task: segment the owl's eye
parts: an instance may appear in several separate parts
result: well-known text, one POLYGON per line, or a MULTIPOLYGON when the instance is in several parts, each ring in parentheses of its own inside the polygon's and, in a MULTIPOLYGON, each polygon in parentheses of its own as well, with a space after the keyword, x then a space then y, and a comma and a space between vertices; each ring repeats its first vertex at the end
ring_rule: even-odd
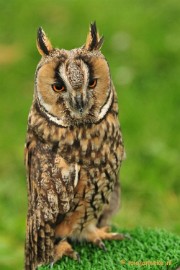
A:
POLYGON ((89 88, 91 88, 92 89, 96 87, 97 81, 97 79, 91 79, 89 82, 89 86, 88 84, 89 88))
POLYGON ((63 82, 61 81, 62 82, 57 82, 53 84, 52 85, 52 89, 56 92, 61 92, 65 90, 65 86, 63 82))

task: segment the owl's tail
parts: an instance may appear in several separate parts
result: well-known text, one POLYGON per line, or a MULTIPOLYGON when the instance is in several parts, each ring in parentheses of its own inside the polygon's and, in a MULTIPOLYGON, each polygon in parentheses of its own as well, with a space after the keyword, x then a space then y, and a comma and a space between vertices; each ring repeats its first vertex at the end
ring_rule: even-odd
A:
POLYGON ((45 264, 49 264, 53 262, 54 252, 54 230, 50 224, 46 224, 41 222, 41 224, 37 226, 37 220, 32 217, 29 217, 27 221, 26 241, 25 246, 25 270, 34 270, 40 265, 45 264))

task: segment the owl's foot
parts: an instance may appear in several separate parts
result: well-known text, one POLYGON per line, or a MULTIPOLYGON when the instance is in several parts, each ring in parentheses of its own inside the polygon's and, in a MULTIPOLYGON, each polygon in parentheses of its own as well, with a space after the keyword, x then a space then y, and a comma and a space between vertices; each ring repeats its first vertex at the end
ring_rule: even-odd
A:
POLYGON ((97 228, 96 227, 90 230, 86 233, 86 237, 87 241, 91 242, 96 245, 102 249, 106 251, 106 248, 102 240, 122 240, 126 238, 128 238, 128 236, 123 234, 110 232, 109 233, 110 227, 106 226, 107 227, 97 228))
POLYGON ((67 240, 63 239, 65 240, 61 240, 55 247, 55 250, 54 255, 55 253, 54 260, 55 262, 62 258, 63 256, 67 256, 75 260, 80 261, 80 257, 78 253, 74 251, 72 247, 67 241, 67 240))

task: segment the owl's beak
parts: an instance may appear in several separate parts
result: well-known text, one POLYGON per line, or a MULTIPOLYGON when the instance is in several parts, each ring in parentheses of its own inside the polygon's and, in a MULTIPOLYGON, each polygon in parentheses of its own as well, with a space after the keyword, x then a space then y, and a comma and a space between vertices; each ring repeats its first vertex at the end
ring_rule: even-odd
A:
POLYGON ((82 114, 84 109, 84 105, 83 98, 81 93, 78 93, 75 98, 76 106, 76 107, 80 114, 81 113, 82 114))

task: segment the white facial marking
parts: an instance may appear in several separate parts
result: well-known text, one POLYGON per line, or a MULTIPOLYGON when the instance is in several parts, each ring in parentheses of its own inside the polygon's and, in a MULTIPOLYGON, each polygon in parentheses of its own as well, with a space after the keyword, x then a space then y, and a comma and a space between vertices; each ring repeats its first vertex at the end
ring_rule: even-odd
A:
POLYGON ((44 101, 40 93, 40 91, 37 91, 38 102, 40 106, 40 110, 47 116, 50 121, 60 126, 66 127, 69 125, 64 124, 64 123, 63 119, 59 119, 59 118, 49 113, 50 110, 51 112, 52 106, 48 104, 45 102, 44 101))
POLYGON ((52 106, 46 103, 45 102, 43 99, 41 94, 40 91, 37 91, 38 98, 40 103, 45 109, 45 110, 50 111, 51 111, 52 107, 52 106))
POLYGON ((100 111, 100 114, 98 116, 98 121, 102 119, 106 114, 112 103, 113 99, 113 93, 112 89, 110 89, 110 93, 109 97, 107 101, 103 106, 100 111))
POLYGON ((83 95, 83 97, 87 98, 86 97, 86 96, 88 84, 89 71, 87 66, 83 63, 82 66, 83 71, 84 75, 84 83, 82 91, 83 95))
POLYGON ((72 87, 70 83, 66 74, 65 65, 64 64, 60 66, 59 71, 60 74, 62 79, 64 82, 67 88, 68 89, 72 89, 72 87))

